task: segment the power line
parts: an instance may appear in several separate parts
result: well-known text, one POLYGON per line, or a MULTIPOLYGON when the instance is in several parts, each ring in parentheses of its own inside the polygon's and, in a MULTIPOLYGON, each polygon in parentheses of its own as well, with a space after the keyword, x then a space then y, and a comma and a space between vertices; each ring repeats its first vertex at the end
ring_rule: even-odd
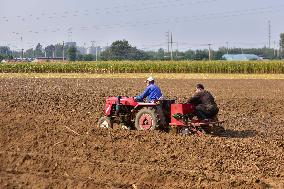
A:
POLYGON ((172 18, 172 17, 167 18, 158 20, 138 21, 132 22, 128 22, 116 24, 112 24, 110 25, 106 24, 102 26, 93 26, 94 29, 99 30, 105 30, 118 28, 123 27, 136 27, 140 25, 148 26, 152 25, 163 24, 167 24, 172 22, 175 23, 188 22, 204 20, 220 18, 222 19, 232 17, 248 15, 259 14, 267 12, 277 12, 274 10, 278 10, 278 9, 282 11, 282 7, 284 7, 284 4, 276 7, 264 7, 256 9, 247 9, 243 10, 229 11, 218 13, 203 14, 189 17, 176 17, 172 18))
MULTIPOLYGON (((282 10, 281 6, 282 7, 284 7, 284 3, 275 7, 266 7, 250 9, 231 11, 229 11, 218 13, 203 14, 189 17, 181 17, 169 18, 157 20, 140 21, 130 22, 111 24, 112 25, 105 24, 101 26, 83 27, 81 27, 81 29, 88 30, 93 30, 91 29, 100 30, 112 30, 117 28, 126 27, 137 27, 140 25, 147 26, 161 24, 167 24, 172 22, 176 23, 187 22, 197 21, 204 20, 221 18, 222 19, 231 17, 247 15, 264 13, 267 12, 276 12, 277 9, 282 10)), ((59 27, 56 29, 51 29, 49 30, 45 29, 40 32, 53 32, 60 31, 59 27)), ((68 31, 72 28, 73 30, 77 29, 78 31, 78 27, 70 27, 69 26, 68 31)), ((34 33, 38 34, 40 33, 35 31, 34 33)))
MULTIPOLYGON (((240 16, 254 14, 259 14, 267 12, 278 12, 275 10, 281 9, 284 5, 282 4, 281 4, 276 7, 266 7, 250 9, 233 11, 229 11, 218 13, 203 14, 190 17, 182 17, 168 18, 160 20, 143 21, 129 22, 110 25, 106 24, 102 26, 95 26, 93 27, 95 30, 99 30, 114 29, 120 27, 136 27, 140 25, 145 25, 143 26, 160 24, 173 22, 175 23, 196 21, 206 19, 206 20, 210 19, 214 19, 221 18, 221 19, 235 16, 240 16)), ((51 29, 49 30, 45 29, 41 31, 32 31, 33 33, 38 34, 41 32, 47 32, 60 31, 60 29, 56 28, 58 29, 51 29)), ((271 44, 271 31, 269 31, 269 47, 271 44)), ((81 27, 82 30, 82 28, 86 30, 91 30, 92 27, 81 27)), ((14 32, 15 35, 21 35, 26 32, 21 33, 17 32, 14 32)), ((74 28, 74 30, 78 30, 78 27, 73 27, 72 32, 74 28)), ((271 30, 270 27, 272 26, 269 26, 269 30, 271 30)), ((69 27, 67 31, 71 28, 69 27)))
MULTIPOLYGON (((151 3, 142 3, 138 7, 137 3, 131 5, 127 4, 127 5, 118 6, 103 8, 96 8, 92 10, 78 11, 79 10, 64 11, 62 16, 61 12, 54 12, 50 14, 43 12, 39 15, 35 15, 27 14, 24 16, 12 16, 15 18, 20 19, 24 21, 28 19, 35 18, 33 19, 39 20, 44 17, 48 19, 58 19, 59 17, 63 18, 67 18, 66 14, 67 15, 76 17, 80 15, 89 16, 90 16, 91 13, 97 15, 106 14, 110 15, 111 14, 117 14, 133 12, 137 13, 139 11, 148 11, 152 9, 170 8, 183 6, 182 7, 191 5, 202 4, 207 4, 209 3, 219 1, 217 0, 207 0, 187 1, 183 2, 183 0, 170 0, 166 1, 160 1, 154 2, 156 1, 151 1, 151 3)), ((0 17, 0 19, 4 20, 8 22, 11 17, 3 16, 4 17, 0 17)))

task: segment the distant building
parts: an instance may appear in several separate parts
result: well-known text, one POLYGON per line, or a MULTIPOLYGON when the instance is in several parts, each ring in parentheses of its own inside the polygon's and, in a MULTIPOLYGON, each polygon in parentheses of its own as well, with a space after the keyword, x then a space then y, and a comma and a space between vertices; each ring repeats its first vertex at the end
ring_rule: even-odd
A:
POLYGON ((83 47, 77 47, 77 49, 80 53, 81 54, 87 54, 87 48, 83 47))
POLYGON ((102 49, 100 46, 94 47, 96 46, 92 46, 87 49, 87 53, 85 54, 91 54, 95 55, 97 51, 99 55, 99 53, 103 50, 102 49))
POLYGON ((261 60, 262 58, 254 54, 224 54, 222 57, 222 59, 230 61, 242 61, 257 60, 261 60))

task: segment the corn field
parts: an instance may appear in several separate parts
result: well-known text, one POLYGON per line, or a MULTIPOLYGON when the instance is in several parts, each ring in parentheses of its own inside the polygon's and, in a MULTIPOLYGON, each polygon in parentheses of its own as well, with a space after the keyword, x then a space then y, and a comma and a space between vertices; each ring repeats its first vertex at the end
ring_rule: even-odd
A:
POLYGON ((0 72, 5 73, 223 73, 228 74, 232 73, 249 74, 284 74, 284 61, 214 61, 146 61, 100 61, 98 62, 57 62, 53 63, 49 62, 41 63, 4 63, 0 64, 0 72))

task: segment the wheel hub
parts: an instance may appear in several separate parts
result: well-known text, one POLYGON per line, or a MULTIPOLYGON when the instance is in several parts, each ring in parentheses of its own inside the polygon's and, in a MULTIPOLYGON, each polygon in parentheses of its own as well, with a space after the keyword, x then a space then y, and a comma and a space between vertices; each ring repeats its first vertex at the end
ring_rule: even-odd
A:
POLYGON ((153 120, 149 114, 143 114, 139 120, 139 123, 140 127, 144 130, 148 130, 152 127, 154 123, 153 124, 153 120))

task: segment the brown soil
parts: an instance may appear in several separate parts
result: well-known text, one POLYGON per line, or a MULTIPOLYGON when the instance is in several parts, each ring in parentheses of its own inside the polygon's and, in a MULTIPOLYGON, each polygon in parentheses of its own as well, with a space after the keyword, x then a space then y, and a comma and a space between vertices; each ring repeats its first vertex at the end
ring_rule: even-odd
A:
POLYGON ((0 188, 131 188, 135 189, 156 188, 284 188, 284 110, 284 81, 278 80, 159 80, 158 84, 168 98, 176 98, 180 102, 185 101, 192 93, 196 82, 202 82, 215 95, 221 111, 219 118, 226 121, 224 125, 227 134, 220 136, 180 136, 156 131, 150 132, 127 131, 118 129, 110 130, 96 128, 97 121, 103 111, 105 97, 123 95, 134 96, 144 89, 143 79, 0 79, 0 188))

